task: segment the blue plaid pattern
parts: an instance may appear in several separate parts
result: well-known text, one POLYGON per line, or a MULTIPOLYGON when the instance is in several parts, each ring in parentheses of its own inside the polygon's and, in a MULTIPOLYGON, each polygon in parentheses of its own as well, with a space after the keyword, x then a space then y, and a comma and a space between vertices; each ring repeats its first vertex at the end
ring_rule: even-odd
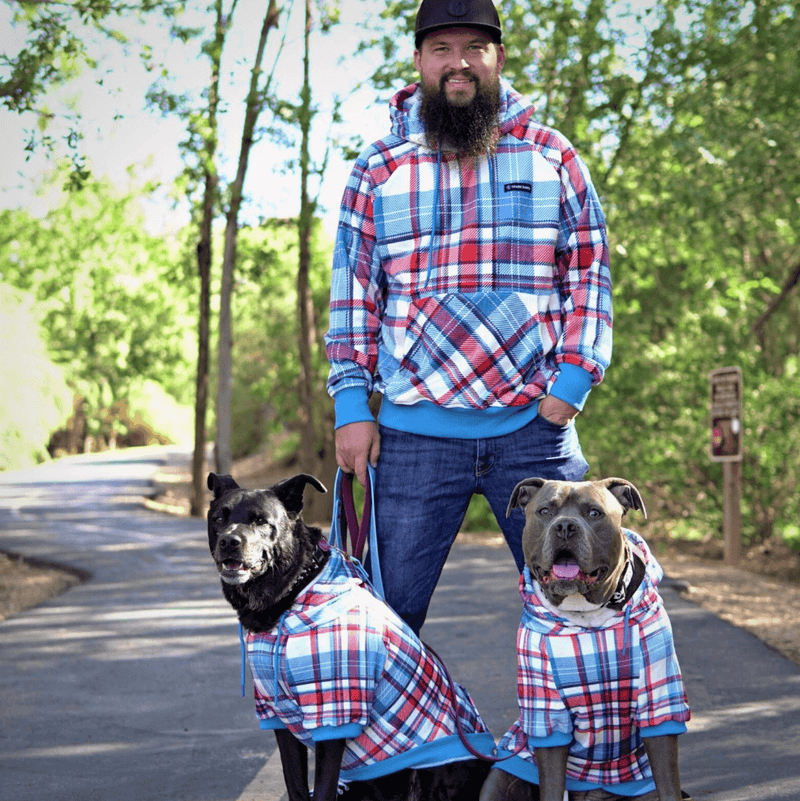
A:
POLYGON ((348 741, 342 765, 342 779, 349 780, 374 777, 404 767, 421 767, 471 757, 457 736, 456 715, 475 746, 489 753, 495 744, 466 690, 456 684, 457 703, 452 705, 444 671, 421 642, 373 591, 357 565, 333 549, 329 563, 317 579, 298 597, 294 605, 270 633, 247 633, 246 646, 254 682, 256 710, 264 728, 287 728, 308 746, 321 739, 345 737, 348 741))
POLYGON ((328 384, 331 395, 348 388, 378 389, 395 404, 412 405, 424 399, 444 407, 475 409, 526 405, 547 391, 565 362, 582 369, 598 384, 609 362, 611 351, 611 290, 605 220, 586 166, 562 134, 532 121, 533 107, 502 80, 501 134, 494 154, 475 160, 444 152, 440 165, 437 153, 426 148, 416 85, 402 90, 392 99, 392 135, 370 146, 356 162, 344 193, 333 261, 330 328, 326 340, 331 370, 328 384), (437 184, 440 198, 433 208, 437 184))
POLYGON ((605 787, 644 782, 652 777, 641 733, 671 724, 670 733, 684 732, 690 713, 673 641, 671 626, 656 587, 663 573, 641 537, 627 530, 627 535, 645 555, 647 562, 646 578, 626 607, 601 628, 587 629, 572 627, 541 604, 527 567, 519 583, 524 609, 518 635, 518 691, 521 715, 497 746, 504 752, 523 746, 520 758, 535 766, 534 747, 570 740, 568 767, 568 788, 584 782, 605 787))

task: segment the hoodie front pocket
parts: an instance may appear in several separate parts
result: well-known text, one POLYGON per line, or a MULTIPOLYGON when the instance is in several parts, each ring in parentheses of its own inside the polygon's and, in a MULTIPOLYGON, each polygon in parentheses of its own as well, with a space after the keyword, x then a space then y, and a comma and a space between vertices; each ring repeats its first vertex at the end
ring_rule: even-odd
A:
POLYGON ((483 408, 493 405, 518 405, 531 400, 524 393, 525 378, 539 362, 542 351, 542 343, 539 331, 539 300, 536 295, 514 292, 488 292, 472 294, 455 293, 419 299, 411 307, 408 316, 405 353, 400 366, 411 374, 411 381, 420 395, 443 406, 475 408, 483 408))

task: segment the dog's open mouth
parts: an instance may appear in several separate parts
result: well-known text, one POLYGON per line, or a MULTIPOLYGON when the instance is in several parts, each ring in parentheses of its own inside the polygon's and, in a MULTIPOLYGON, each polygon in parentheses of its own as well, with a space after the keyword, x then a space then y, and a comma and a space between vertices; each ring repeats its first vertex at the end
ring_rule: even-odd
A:
POLYGON ((219 575, 223 580, 231 582, 237 582, 250 576, 260 565, 248 565, 241 561, 234 559, 226 559, 218 564, 219 575))
POLYGON ((577 560, 571 552, 562 551, 557 554, 553 564, 549 570, 542 572, 540 581, 544 586, 554 581, 571 582, 581 582, 588 585, 593 584, 600 580, 605 571, 603 566, 591 572, 583 572, 577 560))

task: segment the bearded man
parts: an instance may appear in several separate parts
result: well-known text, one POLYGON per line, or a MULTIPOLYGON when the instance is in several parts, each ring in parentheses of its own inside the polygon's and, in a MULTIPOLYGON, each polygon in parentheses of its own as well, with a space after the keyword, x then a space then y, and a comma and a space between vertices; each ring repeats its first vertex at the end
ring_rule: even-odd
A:
POLYGON ((420 630, 444 564, 474 493, 485 494, 520 570, 525 566, 520 542, 525 517, 519 508, 506 520, 505 512, 513 487, 526 477, 580 481, 588 470, 573 423, 592 387, 601 381, 611 355, 612 304, 605 220, 588 170, 564 135, 533 120, 535 110, 501 75, 505 60, 500 20, 491 0, 423 0, 416 17, 414 62, 421 81, 398 92, 390 102, 391 134, 368 147, 355 163, 343 196, 334 256, 327 352, 331 368, 327 387, 335 402, 337 463, 366 484, 368 463, 375 467, 375 513, 385 598, 416 633, 420 630), (367 402, 374 391, 383 395, 377 422, 367 402))

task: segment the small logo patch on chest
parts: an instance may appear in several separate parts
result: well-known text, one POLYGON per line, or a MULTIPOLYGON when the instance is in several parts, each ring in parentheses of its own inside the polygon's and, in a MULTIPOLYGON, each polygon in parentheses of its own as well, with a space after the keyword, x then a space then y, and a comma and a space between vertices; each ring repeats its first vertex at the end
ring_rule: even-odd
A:
POLYGON ((504 191, 508 193, 509 192, 517 192, 519 191, 528 193, 532 193, 532 183, 524 182, 513 182, 504 184, 504 191))

